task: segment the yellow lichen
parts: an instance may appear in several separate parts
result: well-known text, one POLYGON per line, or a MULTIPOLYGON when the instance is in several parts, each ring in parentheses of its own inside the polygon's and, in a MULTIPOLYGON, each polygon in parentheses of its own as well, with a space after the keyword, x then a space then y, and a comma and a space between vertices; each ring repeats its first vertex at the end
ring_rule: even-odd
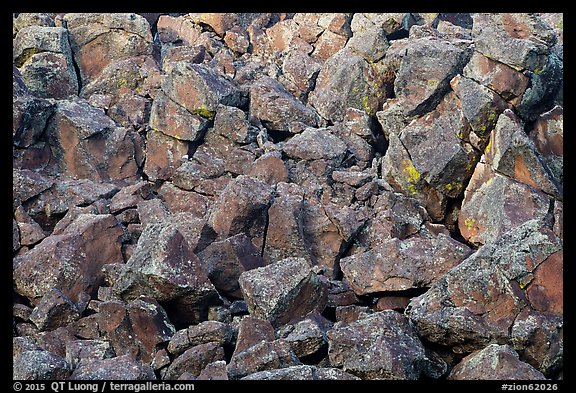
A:
POLYGON ((403 160, 403 172, 406 174, 408 186, 407 185, 408 190, 411 195, 415 195, 418 190, 416 186, 421 176, 420 172, 416 169, 411 160, 405 159, 407 160, 403 160))
POLYGON ((464 222, 465 225, 468 230, 472 230, 472 227, 473 229, 476 223, 476 220, 473 218, 466 218, 464 222))
POLYGON ((489 139, 489 141, 485 149, 485 150, 486 155, 489 151, 491 147, 491 145, 492 139, 489 139))
POLYGON ((29 58, 35 54, 40 52, 41 51, 36 48, 25 48, 15 61, 16 68, 20 68, 29 58))
POLYGON ((487 186, 490 185, 493 180, 493 178, 489 178, 491 179, 488 179, 485 183, 487 186))
POLYGON ((214 117, 215 113, 214 111, 211 111, 203 105, 198 108, 190 112, 192 113, 192 114, 201 116, 205 118, 209 118, 211 119, 214 117))

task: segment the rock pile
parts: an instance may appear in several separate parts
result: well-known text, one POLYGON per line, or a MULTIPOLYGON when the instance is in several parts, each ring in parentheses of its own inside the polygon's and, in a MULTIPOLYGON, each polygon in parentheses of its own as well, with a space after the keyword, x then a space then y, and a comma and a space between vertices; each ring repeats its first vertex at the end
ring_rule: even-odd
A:
POLYGON ((562 379, 563 363, 563 14, 326 13, 110 14, 62 14, 14 14, 13 28, 13 377, 21 379, 562 379))

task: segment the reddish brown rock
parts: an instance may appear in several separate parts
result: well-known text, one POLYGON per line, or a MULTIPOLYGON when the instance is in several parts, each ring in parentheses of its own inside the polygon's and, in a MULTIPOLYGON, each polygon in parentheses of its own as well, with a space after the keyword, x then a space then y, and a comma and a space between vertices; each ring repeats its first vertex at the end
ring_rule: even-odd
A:
POLYGON ((520 13, 506 13, 498 14, 478 13, 473 15, 473 24, 472 33, 475 44, 475 50, 494 60, 508 65, 520 71, 524 69, 534 70, 542 67, 547 60, 545 55, 549 51, 548 47, 552 45, 556 38, 553 29, 549 26, 536 14, 520 13))
POLYGON ((213 118, 219 104, 234 106, 241 106, 245 100, 240 90, 231 82, 226 78, 214 70, 206 66, 198 64, 189 64, 185 62, 179 62, 173 65, 171 72, 162 84, 162 90, 166 95, 170 99, 182 107, 193 115, 199 115, 205 118, 213 118))
POLYGON ((204 149, 201 149, 196 151, 191 160, 185 160, 174 172, 171 179, 173 185, 183 190, 194 191, 204 194, 217 196, 223 190, 230 178, 225 176, 226 169, 224 160, 213 156, 204 149))
POLYGON ((188 152, 188 143, 166 135, 159 131, 150 130, 147 135, 146 161, 144 167, 144 171, 152 182, 158 179, 165 180, 169 178, 182 161, 182 157, 187 156, 188 152))
POLYGON ((152 184, 145 181, 140 181, 135 184, 124 187, 111 198, 110 203, 110 209, 111 213, 117 213, 123 210, 136 207, 141 201, 150 199, 152 196, 152 184))
POLYGON ((481 350, 474 352, 466 357, 457 365, 453 368, 448 377, 449 380, 545 380, 544 375, 530 365, 519 360, 518 355, 510 346, 506 345, 492 344, 481 350))
POLYGON ((19 249, 20 247, 20 234, 18 224, 14 218, 13 220, 13 251, 15 251, 19 249))
POLYGON ((327 334, 329 345, 329 353, 330 364, 363 379, 418 379, 426 367, 427 361, 424 348, 415 331, 409 323, 408 319, 401 314, 394 311, 382 311, 365 317, 357 321, 348 324, 336 323, 327 334))
POLYGON ((80 312, 75 303, 58 289, 52 289, 44 295, 36 307, 32 311, 29 318, 40 330, 53 330, 67 325, 80 317, 80 312))
POLYGON ((269 320, 257 318, 248 315, 243 317, 238 326, 238 332, 234 354, 243 352, 262 341, 271 342, 275 340, 275 334, 274 329, 269 320))
POLYGON ((17 235, 16 239, 18 240, 19 244, 18 248, 20 245, 29 246, 37 243, 46 237, 46 235, 38 223, 31 218, 26 212, 24 208, 20 205, 14 212, 14 216, 17 224, 17 235))
POLYGON ((173 380, 181 376, 184 372, 188 372, 194 376, 198 376, 207 365, 216 361, 224 360, 224 349, 215 342, 207 342, 209 343, 197 345, 187 350, 175 359, 168 367, 164 376, 164 379, 173 380))
POLYGON ((270 320, 273 326, 279 326, 293 319, 304 316, 315 310, 322 311, 326 303, 326 293, 321 282, 306 260, 299 258, 287 258, 267 266, 254 269, 241 274, 239 280, 240 286, 251 315, 261 318, 270 320))
POLYGON ((481 54, 480 52, 475 51, 467 65, 463 70, 463 75, 474 80, 482 85, 487 87, 494 91, 504 99, 514 105, 521 103, 522 96, 529 84, 529 78, 504 63, 498 62, 481 54))
POLYGON ((549 256, 536 267, 532 272, 534 277, 526 287, 526 294, 530 303, 534 310, 547 313, 563 315, 563 251, 558 251, 549 256))
POLYGON ((344 48, 348 39, 348 37, 329 30, 324 30, 317 40, 314 44, 314 50, 311 55, 315 59, 319 60, 321 62, 325 62, 332 56, 344 48))
POLYGON ((114 292, 126 300, 136 299, 141 295, 149 296, 164 304, 173 321, 180 322, 196 323, 206 318, 208 307, 220 303, 217 292, 202 270, 201 264, 187 241, 177 227, 166 222, 156 224, 150 224, 146 226, 131 257, 121 275, 114 285, 114 292))
POLYGON ((290 50, 284 59, 282 66, 283 74, 279 79, 290 92, 298 99, 305 99, 313 87, 317 75, 321 68, 321 63, 306 53, 296 50, 290 50))
POLYGON ((470 248, 443 234, 436 237, 428 238, 414 236, 404 240, 393 238, 366 252, 341 259, 340 265, 345 277, 357 295, 386 291, 398 291, 422 287, 430 287, 437 279, 464 260, 471 252, 470 248))
POLYGON ((17 257, 14 262, 14 281, 17 292, 27 297, 35 305, 51 288, 56 288, 76 303, 80 292, 94 293, 102 279, 101 269, 104 264, 122 261, 120 242, 123 236, 123 231, 114 216, 107 214, 99 215, 85 214, 80 216, 59 235, 49 236, 30 251, 17 257))
POLYGON ((262 341, 241 352, 235 352, 230 361, 227 367, 228 374, 231 379, 239 379, 247 375, 260 371, 282 368, 298 365, 300 364, 299 360, 291 349, 289 343, 281 339, 271 341, 262 341))
POLYGON ((78 65, 82 86, 86 86, 99 75, 106 66, 114 60, 145 54, 150 54, 152 50, 152 35, 148 21, 140 15, 131 13, 109 13, 105 14, 91 13, 72 13, 63 16, 70 36, 70 43, 76 64, 78 65))
POLYGON ((212 202, 212 199, 198 193, 191 191, 182 190, 169 182, 165 182, 158 190, 158 194, 165 204, 169 211, 174 213, 187 212, 190 217, 202 219, 206 216, 209 207, 212 202))
POLYGON ((333 160, 338 164, 343 160, 347 150, 347 146, 341 139, 325 128, 306 128, 302 133, 293 137, 284 145, 283 150, 289 157, 302 160, 316 160, 320 159, 333 160))
POLYGON ((70 380, 123 380, 127 381, 134 380, 155 380, 156 378, 153 371, 149 365, 143 364, 129 355, 123 355, 115 357, 102 359, 94 359, 90 358, 80 361, 74 371, 70 376, 70 380))
POLYGON ((207 275, 218 291, 228 296, 232 296, 238 298, 242 297, 238 280, 242 272, 250 270, 259 267, 264 266, 264 260, 261 256, 259 251, 245 234, 240 233, 221 241, 213 242, 197 254, 207 275))
POLYGON ((281 334, 281 338, 283 338, 290 343, 292 349, 299 359, 305 358, 307 356, 311 356, 327 348, 327 343, 326 332, 332 327, 332 323, 320 315, 316 314, 306 318, 292 325, 289 331, 285 336, 281 334))
POLYGON ((168 15, 160 15, 157 24, 157 29, 160 41, 163 43, 170 43, 178 41, 182 42, 183 46, 190 46, 194 44, 200 35, 202 30, 200 26, 194 23, 190 18, 185 15, 176 17, 168 15))
POLYGON ((315 127, 318 123, 318 117, 313 108, 306 106, 286 90, 284 86, 276 80, 267 76, 263 76, 251 85, 250 90, 250 116, 261 121, 266 128, 273 130, 294 133, 302 132, 308 126, 315 127))
POLYGON ((550 176, 550 171, 537 152, 532 142, 523 130, 520 120, 512 111, 506 110, 498 119, 494 133, 490 140, 490 148, 485 152, 487 164, 490 164, 495 171, 515 180, 551 195, 558 199, 562 200, 562 187, 553 176, 550 176))
POLYGON ((158 345, 168 341, 175 331, 164 310, 157 302, 149 298, 141 298, 132 301, 127 304, 117 300, 102 302, 99 307, 99 320, 98 325, 104 337, 110 344, 117 356, 129 355, 148 363, 153 359, 158 345))
POLYGON ((230 343, 232 335, 232 331, 228 325, 224 323, 216 321, 205 321, 195 325, 189 326, 187 329, 179 330, 171 337, 167 347, 168 352, 174 355, 178 356, 186 350, 191 347, 212 342, 222 346, 230 343))
POLYGON ((152 104, 150 115, 150 126, 153 130, 161 132, 176 139, 186 141, 195 141, 200 140, 203 136, 208 124, 206 119, 197 114, 193 114, 180 105, 169 98, 161 91, 156 96, 152 104))
MULTIPOLYGON (((452 347, 454 352, 468 352, 482 348, 490 342, 510 343, 509 332, 516 318, 530 303, 525 290, 527 283, 544 261, 558 251, 561 247, 553 232, 540 224, 535 220, 531 220, 500 236, 495 242, 486 244, 460 264, 436 281, 426 293, 412 300, 405 312, 414 323, 421 337, 429 341, 452 347)), ((551 290, 549 298, 552 302, 554 291, 551 290)), ((550 307, 559 306, 551 302, 550 307)))
POLYGON ((266 241, 263 253, 264 258, 268 264, 273 263, 288 257, 296 257, 309 258, 307 250, 305 246, 303 227, 303 214, 304 190, 296 184, 290 183, 278 183, 276 187, 276 195, 268 211, 268 229, 266 233, 266 241))
POLYGON ((256 159, 247 174, 247 175, 258 178, 267 184, 273 186, 281 182, 288 182, 288 171, 282 157, 280 152, 268 152, 256 159))
POLYGON ((225 32, 224 41, 230 49, 239 54, 247 53, 250 43, 250 39, 248 33, 239 26, 234 26, 225 32))
POLYGON ((258 246, 262 244, 262 240, 265 234, 266 218, 266 213, 271 202, 273 194, 272 188, 256 178, 242 175, 230 181, 226 187, 222 192, 212 211, 209 222, 214 230, 220 237, 225 238, 241 233, 244 233, 258 246))
POLYGON ((167 47, 162 58, 162 70, 168 74, 171 73, 174 66, 177 62, 183 61, 194 64, 201 64, 210 57, 204 45, 196 45, 192 46, 185 45, 181 46, 173 46, 167 47))
MULTIPOLYGON (((242 145, 238 144, 227 138, 214 132, 208 132, 205 137, 203 144, 199 146, 194 155, 197 156, 198 154, 210 156, 210 160, 220 160, 224 167, 224 172, 228 172, 233 176, 246 175, 256 158, 256 144, 242 145)), ((221 177, 221 179, 212 181, 207 181, 205 188, 208 193, 213 193, 222 184, 215 184, 226 179, 225 177, 221 177)), ((221 194, 221 191, 217 191, 216 195, 221 194)))
POLYGON ((214 121, 213 131, 239 144, 248 144, 255 141, 257 129, 256 129, 250 125, 246 118, 246 114, 241 109, 234 107, 221 105, 217 108, 217 112, 214 121))
POLYGON ((388 296, 379 298, 375 306, 376 311, 391 310, 397 311, 402 313, 409 303, 410 299, 409 297, 395 296, 388 296))
POLYGON ((38 195, 49 188, 54 184, 53 180, 37 172, 26 169, 19 169, 13 168, 12 174, 13 184, 12 193, 13 191, 14 205, 14 209, 20 204, 38 195))
POLYGON ((138 168, 135 158, 136 148, 135 133, 116 126, 115 122, 104 114, 102 110, 94 108, 84 101, 68 101, 60 100, 58 104, 55 115, 51 118, 46 132, 53 156, 57 163, 59 172, 69 177, 90 179, 96 181, 116 179, 135 179, 138 168))

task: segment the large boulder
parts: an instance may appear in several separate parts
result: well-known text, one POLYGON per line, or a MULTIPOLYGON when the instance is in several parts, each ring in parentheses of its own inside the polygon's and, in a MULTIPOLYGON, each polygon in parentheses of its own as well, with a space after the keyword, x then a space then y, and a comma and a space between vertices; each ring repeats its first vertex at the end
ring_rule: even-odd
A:
POLYGON ((552 231, 535 220, 531 220, 500 236, 495 241, 486 244, 460 264, 445 274, 424 294, 413 299, 406 310, 406 315, 413 321, 420 336, 431 342, 450 347, 456 352, 469 352, 483 348, 487 344, 496 342, 502 344, 510 343, 510 332, 518 315, 524 310, 529 308, 549 312, 560 313, 563 308, 561 297, 558 297, 558 283, 562 282, 562 271, 561 244, 552 231), (538 278, 548 283, 540 285, 534 282, 538 278))
POLYGON ((13 276, 16 292, 28 298, 32 304, 36 304, 53 288, 57 289, 74 302, 78 301, 80 294, 85 293, 94 295, 103 278, 101 269, 104 264, 122 262, 121 242, 124 236, 124 231, 115 217, 109 214, 81 214, 60 234, 47 237, 32 249, 15 258, 13 276))
POLYGON ((115 293, 123 299, 128 300, 136 299, 142 295, 149 296, 160 302, 165 304, 166 309, 174 322, 199 322, 207 318, 208 307, 219 304, 220 300, 214 287, 202 269, 201 263, 189 244, 177 227, 167 222, 147 225, 140 236, 137 246, 113 288, 115 293))
POLYGON ((305 316, 315 310, 322 312, 326 304, 326 292, 319 278, 305 259, 299 258, 287 258, 269 265, 244 272, 240 276, 239 281, 241 289, 247 304, 250 314, 260 318, 267 319, 276 327, 298 318, 305 316))

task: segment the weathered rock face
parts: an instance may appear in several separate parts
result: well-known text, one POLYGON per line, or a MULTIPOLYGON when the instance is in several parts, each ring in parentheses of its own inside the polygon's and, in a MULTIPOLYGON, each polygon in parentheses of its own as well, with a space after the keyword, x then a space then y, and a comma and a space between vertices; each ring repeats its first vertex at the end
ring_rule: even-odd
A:
POLYGON ((465 352, 479 349, 491 342, 505 344, 510 342, 509 332, 517 316, 525 309, 546 303, 546 311, 559 312, 563 309, 562 301, 556 297, 558 282, 562 282, 554 265, 559 266, 561 244, 550 229, 542 226, 535 220, 531 220, 504 234, 494 242, 486 244, 460 264, 441 277, 426 293, 412 300, 405 312, 415 324, 420 335, 430 341, 452 347, 452 351, 465 352), (542 276, 541 280, 545 280, 546 273, 538 274, 539 269, 554 271, 549 277, 554 276, 555 284, 543 286, 534 285, 535 277, 542 276), (534 299, 529 298, 531 289, 537 293, 542 290, 534 299))
POLYGON ((179 230, 173 225, 162 223, 148 225, 140 236, 138 244, 132 256, 114 286, 115 293, 127 300, 135 299, 142 295, 149 296, 160 302, 167 302, 166 308, 176 314, 171 314, 171 319, 186 322, 199 322, 206 316, 208 307, 219 303, 218 295, 214 287, 206 276, 196 255, 192 251, 189 244, 179 230))
POLYGON ((340 265, 345 277, 358 296, 376 292, 389 291, 400 291, 415 288, 430 287, 437 279, 464 260, 472 252, 467 246, 441 233, 434 239, 414 237, 403 240, 392 238, 364 253, 356 254, 340 260, 340 265))
POLYGON ((31 303, 35 304, 53 288, 60 290, 67 297, 76 302, 80 293, 85 292, 91 294, 95 293, 102 280, 102 274, 100 270, 104 264, 122 261, 121 246, 120 242, 124 232, 115 217, 109 214, 83 214, 67 227, 62 234, 49 236, 28 252, 16 258, 14 262, 14 280, 16 291, 29 299, 31 303))
POLYGON ((402 315, 394 311, 382 311, 366 317, 350 324, 337 323, 327 334, 329 345, 329 357, 331 366, 342 367, 344 371, 354 374, 363 379, 418 379, 426 364, 427 359, 421 342, 406 318, 402 315))
POLYGON ((510 346, 506 345, 491 344, 482 350, 474 352, 463 359, 451 372, 447 379, 454 380, 513 380, 517 379, 524 380, 542 380, 547 379, 540 372, 528 364, 519 360, 518 355, 510 346))
POLYGON ((331 121, 342 121, 347 108, 351 107, 362 110, 371 115, 375 114, 386 97, 382 90, 382 83, 380 75, 364 58, 347 49, 343 49, 332 56, 325 62, 317 77, 315 89, 309 94, 309 103, 314 106, 320 115, 324 118, 331 121))
POLYGON ((13 376, 24 379, 141 380, 245 380, 462 379, 489 378, 562 380, 563 376, 563 13, 231 13, 13 13, 12 229, 13 241, 13 376))
POLYGON ((239 279, 240 287, 248 305, 248 309, 252 315, 260 318, 267 319, 275 326, 279 326, 293 319, 304 316, 315 310, 323 311, 326 303, 326 294, 321 282, 306 260, 301 258, 287 258, 267 266, 255 269, 242 273, 239 279))

